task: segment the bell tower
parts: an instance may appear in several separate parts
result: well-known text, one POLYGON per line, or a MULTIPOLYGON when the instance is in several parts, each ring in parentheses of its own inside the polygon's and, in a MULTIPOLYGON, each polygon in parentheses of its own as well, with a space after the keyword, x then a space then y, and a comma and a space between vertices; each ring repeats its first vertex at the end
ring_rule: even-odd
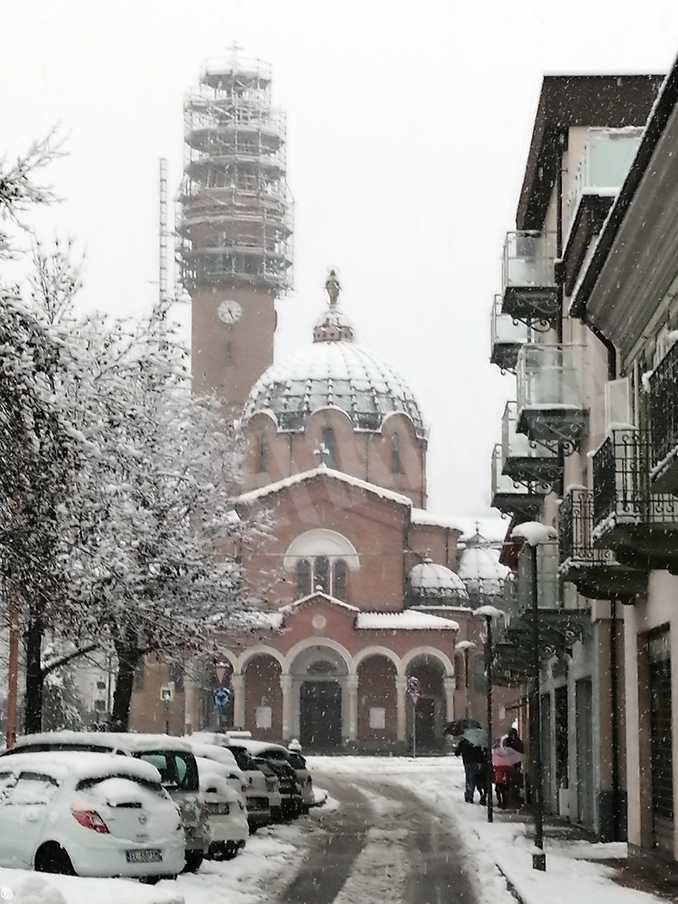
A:
POLYGON ((192 377, 195 392, 213 392, 225 402, 228 411, 237 416, 257 378, 273 363, 273 347, 276 322, 275 300, 291 286, 291 205, 286 184, 285 115, 271 105, 271 67, 264 62, 242 58, 236 45, 224 59, 207 59, 198 86, 190 91, 184 103, 185 161, 179 230, 182 280, 192 299, 192 377))

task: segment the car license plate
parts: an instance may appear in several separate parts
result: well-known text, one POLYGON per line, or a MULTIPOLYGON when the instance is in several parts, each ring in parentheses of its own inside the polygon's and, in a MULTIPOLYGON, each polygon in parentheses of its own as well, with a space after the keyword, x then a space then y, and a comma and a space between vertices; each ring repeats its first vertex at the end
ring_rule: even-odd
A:
POLYGON ((135 849, 126 851, 126 858, 128 863, 137 863, 160 862, 162 861, 162 852, 158 849, 135 849))

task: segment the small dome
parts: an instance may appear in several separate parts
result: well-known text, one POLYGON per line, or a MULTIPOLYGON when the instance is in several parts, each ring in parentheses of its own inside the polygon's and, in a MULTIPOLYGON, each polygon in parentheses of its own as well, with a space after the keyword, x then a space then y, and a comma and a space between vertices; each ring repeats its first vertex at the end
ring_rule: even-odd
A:
POLYGON ((413 596, 420 600, 467 600, 467 595, 464 583, 452 570, 445 566, 437 564, 427 557, 423 561, 412 568, 409 574, 409 582, 411 590, 413 596))
POLYGON ((502 596, 504 585, 510 570, 499 562, 500 550, 497 546, 484 538, 478 531, 466 541, 459 562, 458 574, 471 596, 502 596))

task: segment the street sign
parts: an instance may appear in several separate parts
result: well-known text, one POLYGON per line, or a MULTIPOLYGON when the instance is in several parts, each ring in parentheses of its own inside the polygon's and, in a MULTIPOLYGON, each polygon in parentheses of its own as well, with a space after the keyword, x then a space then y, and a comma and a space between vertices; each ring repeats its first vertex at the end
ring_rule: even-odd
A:
POLYGON ((223 687, 219 687, 214 693, 213 697, 215 706, 221 711, 225 709, 232 697, 232 692, 229 688, 223 687))
POLYGON ((416 705, 421 695, 421 686, 419 680, 413 676, 407 678, 407 692, 413 704, 416 705))
POLYGON ((170 703, 173 699, 173 688, 170 686, 162 686, 160 689, 160 696, 161 702, 166 703, 170 703))

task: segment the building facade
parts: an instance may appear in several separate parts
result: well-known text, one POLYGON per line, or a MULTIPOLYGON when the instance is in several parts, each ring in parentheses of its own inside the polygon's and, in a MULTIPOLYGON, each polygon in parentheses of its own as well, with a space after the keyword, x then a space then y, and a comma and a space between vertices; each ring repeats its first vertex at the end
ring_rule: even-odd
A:
POLYGON ((532 591, 536 580, 539 601, 541 725, 530 724, 532 750, 540 740, 544 764, 543 787, 547 809, 579 823, 603 839, 624 839, 631 766, 625 743, 624 604, 634 602, 647 581, 643 569, 601 539, 594 526, 600 489, 595 480, 597 452, 613 425, 628 422, 607 336, 573 316, 571 304, 587 274, 601 231, 636 158, 646 121, 663 80, 658 75, 550 76, 544 78, 513 231, 507 235, 503 257, 502 289, 492 306, 492 363, 516 375, 516 397, 505 406, 500 442, 492 455, 492 503, 511 518, 507 539, 516 524, 535 519, 558 529, 558 542, 539 547, 535 576, 530 551, 508 543, 504 558, 515 569, 517 592, 510 623, 498 655, 498 673, 506 683, 523 683, 528 698, 534 691, 534 668, 529 649, 532 591))

